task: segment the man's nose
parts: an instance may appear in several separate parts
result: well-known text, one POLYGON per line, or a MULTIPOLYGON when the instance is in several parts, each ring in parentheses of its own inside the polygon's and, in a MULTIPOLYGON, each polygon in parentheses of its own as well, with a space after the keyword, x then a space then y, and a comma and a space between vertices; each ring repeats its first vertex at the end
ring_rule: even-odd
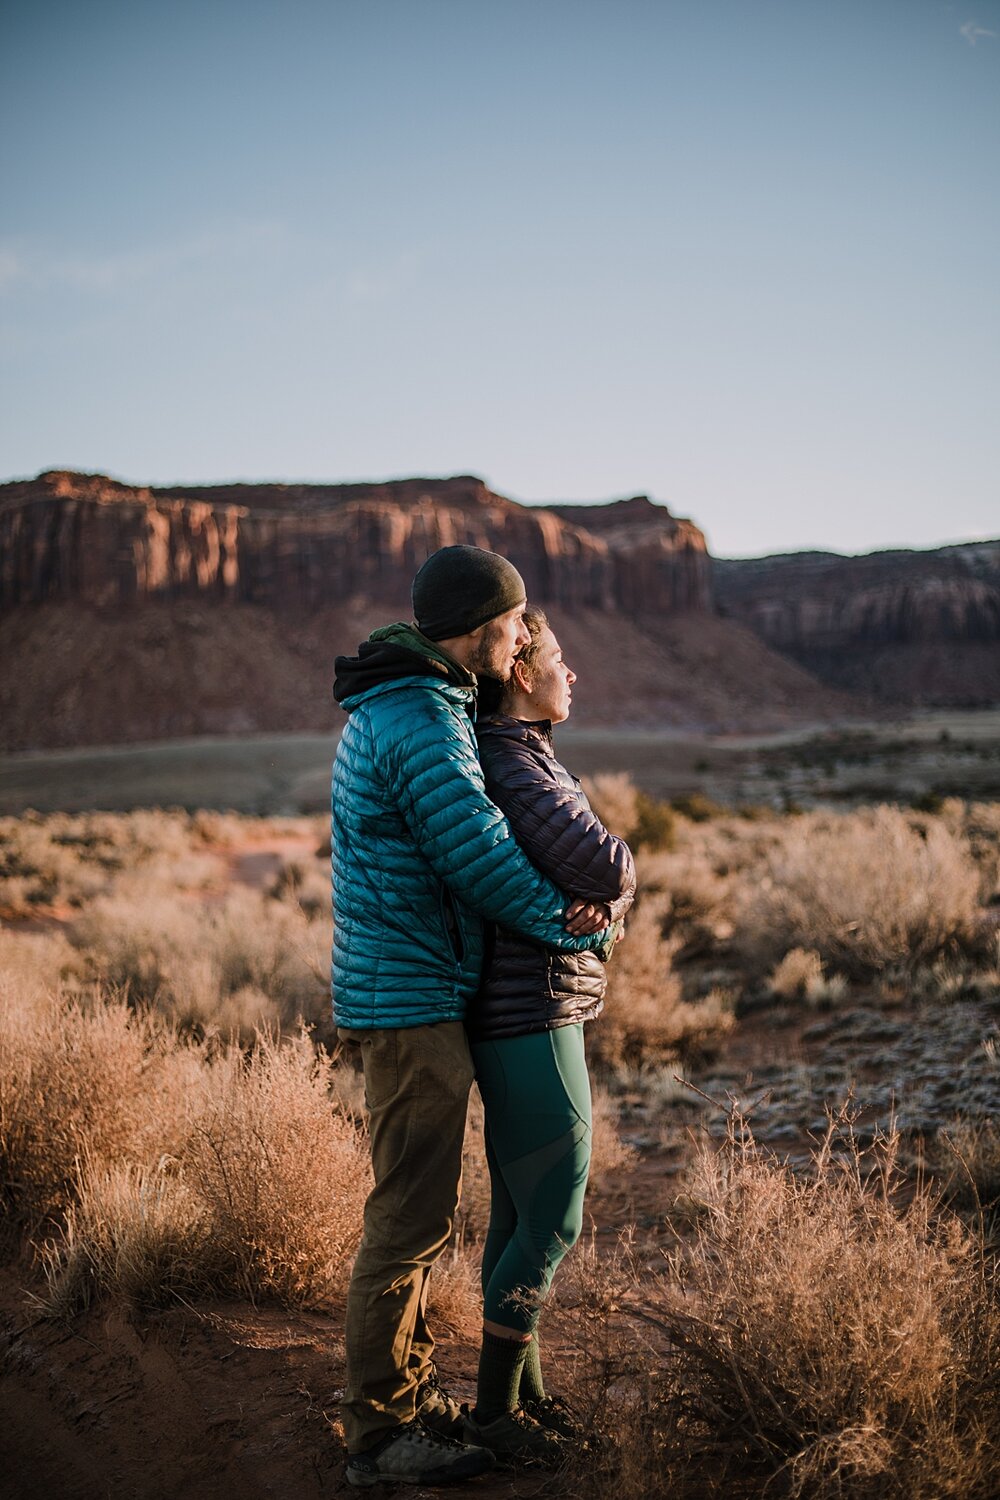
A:
POLYGON ((523 621, 518 621, 519 626, 517 638, 517 649, 519 650, 529 644, 531 639, 530 633, 523 621))

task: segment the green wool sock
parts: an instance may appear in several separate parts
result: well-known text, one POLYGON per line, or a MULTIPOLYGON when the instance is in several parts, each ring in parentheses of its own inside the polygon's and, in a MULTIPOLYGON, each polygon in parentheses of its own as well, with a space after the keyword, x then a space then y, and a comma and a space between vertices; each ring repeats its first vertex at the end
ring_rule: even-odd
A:
POLYGON ((540 1352, 537 1332, 526 1347, 527 1351, 520 1382, 519 1397, 520 1402, 531 1401, 541 1401, 545 1399, 545 1393, 540 1360, 540 1352))
POLYGON ((520 1383, 530 1341, 503 1338, 484 1331, 479 1364, 475 1420, 486 1423, 517 1408, 520 1383))

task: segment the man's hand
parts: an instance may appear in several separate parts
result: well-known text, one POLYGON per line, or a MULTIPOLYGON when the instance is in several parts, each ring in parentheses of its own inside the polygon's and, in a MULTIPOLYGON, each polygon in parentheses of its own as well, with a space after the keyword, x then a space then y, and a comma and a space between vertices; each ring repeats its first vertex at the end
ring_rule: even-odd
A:
POLYGON ((600 903, 591 903, 578 899, 573 901, 567 910, 565 924, 567 931, 573 936, 585 936, 593 934, 608 926, 610 922, 610 911, 607 905, 600 903))

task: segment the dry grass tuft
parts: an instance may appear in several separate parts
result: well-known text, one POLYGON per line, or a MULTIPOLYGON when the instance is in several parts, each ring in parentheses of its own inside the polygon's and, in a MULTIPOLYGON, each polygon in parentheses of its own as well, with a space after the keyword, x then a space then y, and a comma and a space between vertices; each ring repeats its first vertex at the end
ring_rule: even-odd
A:
POLYGON ((993 1218, 1000 1218, 1000 1124, 994 1118, 959 1118, 950 1127, 935 1138, 928 1154, 928 1165, 942 1183, 949 1202, 963 1211, 975 1213, 986 1211, 993 1218))
POLYGON ((431 1273, 428 1297, 430 1311, 435 1323, 454 1335, 477 1342, 480 1334, 483 1312, 480 1251, 478 1245, 470 1245, 460 1238, 449 1245, 431 1273))
POLYGON ((287 1042, 259 1033, 250 1051, 184 1038, 160 1018, 98 993, 82 999, 53 992, 28 994, 0 983, 0 1189, 9 1221, 32 1233, 59 1224, 39 1253, 49 1282, 49 1306, 60 1313, 107 1292, 155 1303, 182 1290, 276 1296, 291 1304, 324 1300, 341 1285, 358 1240, 370 1172, 365 1138, 349 1102, 356 1092, 353 1075, 316 1048, 304 1033, 287 1042))
POLYGON ((197 1047, 180 1041, 167 1027, 136 1013, 120 999, 64 999, 57 993, 27 1000, 0 987, 0 1191, 6 1206, 21 1222, 36 1223, 66 1207, 75 1197, 79 1161, 103 1163, 178 1150, 195 1108, 203 1059, 197 1047))
POLYGON ((801 999, 811 1006, 830 1004, 842 999, 847 992, 847 983, 843 975, 826 976, 819 953, 814 950, 795 948, 789 950, 775 967, 768 979, 769 989, 782 1000, 801 999))
POLYGON ((205 1204, 171 1168, 177 1164, 166 1157, 154 1167, 127 1162, 84 1165, 80 1171, 76 1202, 68 1207, 61 1235, 41 1246, 40 1258, 48 1286, 43 1305, 50 1316, 69 1316, 100 1296, 109 1294, 146 1306, 181 1296, 191 1296, 224 1279, 226 1269, 212 1239, 210 1218, 205 1204))
MULTIPOLYGON (((895 1169, 896 1140, 884 1141, 868 1156, 860 1152, 843 1120, 817 1153, 811 1174, 802 1177, 760 1150, 737 1121, 723 1150, 703 1153, 692 1192, 702 1205, 691 1243, 670 1256, 655 1279, 629 1246, 611 1263, 593 1265, 590 1292, 566 1284, 574 1320, 601 1355, 581 1372, 575 1399, 592 1412, 606 1440, 597 1463, 574 1474, 575 1493, 600 1495, 611 1482, 623 1500, 714 1494, 831 1497, 988 1500, 1000 1486, 1000 1303, 993 1269, 980 1239, 938 1206, 925 1187, 901 1195, 895 1169), (615 1307, 626 1336, 609 1340, 600 1322, 615 1307)), ((576 1275, 588 1273, 582 1257, 576 1275)))
POLYGON ((740 946, 748 963, 764 971, 792 947, 815 950, 822 960, 850 977, 864 979, 895 965, 913 969, 948 948, 975 946, 980 875, 965 843, 938 821, 929 821, 919 831, 900 810, 884 806, 843 816, 812 814, 791 821, 766 856, 765 870, 753 884, 747 883, 738 917, 740 946))
POLYGON ((626 838, 637 822, 638 814, 638 789, 628 772, 612 773, 608 772, 582 778, 582 785, 592 807, 607 829, 618 837, 626 838))
POLYGON ((178 1024, 202 1032, 211 1030, 249 1042, 258 1025, 293 1028, 301 1018, 313 1024, 327 1019, 330 922, 310 922, 299 906, 266 898, 249 890, 235 890, 220 904, 208 906, 192 903, 147 880, 137 880, 93 901, 73 927, 73 939, 101 983, 117 987, 135 1003, 152 1005, 178 1024))
POLYGON ((641 896, 628 920, 626 934, 609 963, 606 1010, 592 1034, 592 1053, 602 1068, 613 1070, 695 1055, 712 1050, 733 1025, 731 997, 718 989, 694 1002, 683 999, 681 980, 672 963, 682 939, 663 935, 669 912, 669 899, 660 893, 641 896))
POLYGON ((369 1154, 353 1120, 331 1106, 331 1059, 317 1051, 304 1033, 291 1043, 261 1035, 249 1057, 232 1048, 212 1068, 210 1103, 198 1121, 185 1159, 190 1180, 211 1213, 213 1243, 234 1266, 240 1286, 250 1294, 271 1294, 293 1304, 320 1302, 341 1284, 360 1237, 363 1204, 370 1184, 369 1154))

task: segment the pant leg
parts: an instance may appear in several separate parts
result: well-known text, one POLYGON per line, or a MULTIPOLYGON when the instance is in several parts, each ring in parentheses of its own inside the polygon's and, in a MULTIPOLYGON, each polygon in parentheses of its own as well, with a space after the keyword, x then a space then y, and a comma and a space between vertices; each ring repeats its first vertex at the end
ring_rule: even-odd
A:
POLYGON ((491 1172, 514 1209, 514 1220, 503 1246, 498 1239, 484 1286, 484 1313, 489 1320, 528 1332, 537 1322, 539 1309, 561 1259, 580 1234, 591 1147, 591 1102, 581 1025, 494 1042, 474 1044, 473 1053, 491 1141, 491 1172))
POLYGON ((411 1340, 408 1367, 415 1383, 419 1385, 431 1372, 435 1341, 426 1320, 426 1311, 430 1285, 430 1267, 427 1267, 423 1274, 411 1340))
POLYGON ((353 1033, 362 1048, 375 1183, 365 1207, 363 1236, 349 1286, 346 1318, 347 1386, 341 1408, 348 1450, 355 1453, 413 1417, 416 1387, 434 1348, 424 1317, 428 1275, 450 1237, 459 1192, 463 1141, 472 1067, 463 1024, 452 1022, 410 1028, 353 1033))
POLYGON ((490 1175, 490 1218, 482 1254, 481 1277, 482 1290, 485 1294, 494 1270, 516 1230, 517 1224, 517 1214, 513 1200, 504 1181, 503 1174, 492 1142, 488 1120, 485 1129, 485 1152, 490 1175))

